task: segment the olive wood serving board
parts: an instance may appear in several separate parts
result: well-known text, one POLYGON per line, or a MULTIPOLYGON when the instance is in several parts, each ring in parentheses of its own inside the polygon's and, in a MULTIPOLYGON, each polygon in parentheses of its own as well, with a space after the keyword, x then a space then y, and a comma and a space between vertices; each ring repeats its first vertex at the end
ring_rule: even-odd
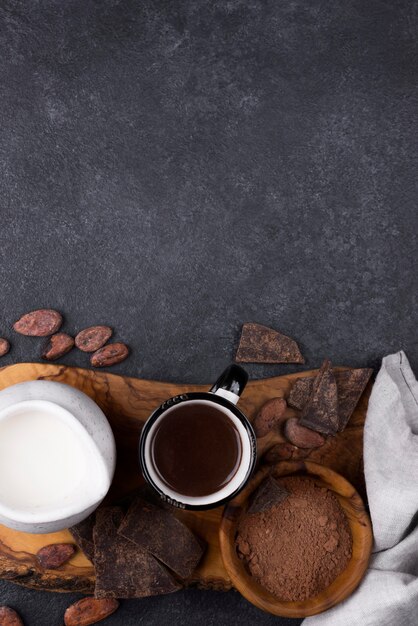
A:
MULTIPOLYGON (((0 368, 0 390, 17 383, 30 380, 49 380, 62 382, 80 389, 92 398, 102 409, 108 418, 115 436, 118 455, 115 477, 106 501, 119 500, 144 484, 137 463, 137 446, 142 425, 153 410, 167 398, 183 393, 209 389, 210 385, 183 385, 125 377, 104 372, 53 364, 23 363, 0 368)), ((90 593, 94 585, 94 569, 89 560, 79 551, 66 564, 55 570, 43 570, 37 563, 35 555, 40 548, 51 543, 74 542, 68 530, 45 535, 28 534, 11 530, 0 525, 0 577, 33 588, 52 591, 70 592, 77 591, 90 593)), ((328 440, 324 446, 311 452, 308 459, 327 466, 344 476, 365 496, 362 451, 364 421, 371 384, 369 384, 345 431, 328 440)), ((224 568, 220 551, 218 536, 222 507, 208 511, 198 512, 175 510, 176 514, 207 542, 207 550, 190 583, 206 589, 227 590, 233 586, 224 568)), ((265 401, 273 397, 286 396, 295 378, 315 373, 305 371, 295 374, 258 380, 249 382, 238 404, 251 421, 265 401)), ((260 454, 274 444, 283 440, 279 434, 271 433, 259 441, 260 454)), ((292 409, 288 409, 290 416, 296 414, 292 409)))

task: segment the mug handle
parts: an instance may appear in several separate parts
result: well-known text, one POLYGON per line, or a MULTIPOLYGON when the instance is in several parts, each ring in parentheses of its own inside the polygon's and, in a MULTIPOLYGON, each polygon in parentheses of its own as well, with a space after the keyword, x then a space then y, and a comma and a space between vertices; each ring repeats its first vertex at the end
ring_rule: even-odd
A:
POLYGON ((236 405, 244 389, 248 381, 248 374, 243 368, 235 364, 232 364, 226 368, 211 388, 210 392, 223 397, 236 405))

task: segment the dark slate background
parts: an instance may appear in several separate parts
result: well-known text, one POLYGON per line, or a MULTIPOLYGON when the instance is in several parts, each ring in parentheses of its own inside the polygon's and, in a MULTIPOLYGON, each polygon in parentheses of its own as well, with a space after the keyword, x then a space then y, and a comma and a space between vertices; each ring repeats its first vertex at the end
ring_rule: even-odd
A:
MULTIPOLYGON (((377 367, 383 354, 404 348, 418 371, 416 312, 418 303, 416 182, 417 6, 414 0, 387 2, 380 0, 246 0, 36 1, 4 0, 0 7, 0 207, 0 332, 12 340, 13 348, 2 364, 39 360, 41 341, 12 335, 10 325, 23 311, 52 305, 64 312, 69 332, 100 322, 111 324, 132 349, 131 358, 113 370, 152 379, 210 383, 233 356, 242 321, 260 321, 298 339, 310 367, 318 366, 325 355, 338 364, 377 367)), ((227 594, 190 591, 167 597, 126 603, 108 624, 193 624, 298 624, 263 614, 233 592, 227 594)), ((20 610, 28 626, 51 626, 62 623, 62 613, 73 597, 27 591, 2 582, 0 600, 20 610)), ((287 372, 286 366, 253 366, 248 369, 254 378, 287 372)), ((88 365, 85 355, 73 351, 62 361, 75 365, 88 365)))

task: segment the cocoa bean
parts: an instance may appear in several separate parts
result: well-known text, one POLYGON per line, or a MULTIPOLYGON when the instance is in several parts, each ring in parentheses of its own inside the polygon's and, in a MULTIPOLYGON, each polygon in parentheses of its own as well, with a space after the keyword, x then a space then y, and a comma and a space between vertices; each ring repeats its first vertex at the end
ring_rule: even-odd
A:
POLYGON ((18 613, 13 609, 7 606, 0 606, 0 626, 23 626, 23 622, 18 613))
POLYGON ((51 335, 57 332, 63 322, 61 314, 55 310, 51 309, 40 309, 28 313, 24 315, 13 325, 13 329, 21 335, 41 337, 51 335))
POLYGON ((8 340, 4 338, 0 338, 0 357, 1 357, 5 355, 9 352, 10 348, 10 344, 8 340))
POLYGON ((42 354, 42 358, 51 361, 60 358, 72 349, 74 345, 74 339, 69 335, 65 333, 56 333, 50 337, 49 341, 42 354))
POLYGON ((299 460, 304 458, 309 455, 311 449, 303 449, 286 442, 282 442, 273 446, 267 451, 263 457, 263 462, 269 465, 273 465, 281 461, 288 460, 299 460))
POLYGON ((91 597, 87 597, 76 602, 66 609, 64 616, 64 622, 65 626, 88 626, 96 623, 108 617, 118 609, 119 605, 118 600, 111 598, 98 599, 91 597))
POLYGON ((44 569, 56 569, 62 565, 71 558, 75 551, 75 547, 73 544, 63 543, 59 543, 55 544, 52 544, 45 546, 38 551, 36 556, 39 563, 44 569))
POLYGON ((299 424, 298 418, 289 418, 284 425, 284 434, 287 440, 294 445, 300 448, 316 448, 324 445, 325 439, 321 434, 299 424))
POLYGON ((94 367, 105 367, 113 365, 121 362, 126 359, 129 353, 129 349, 125 344, 121 343, 115 343, 106 345, 94 353, 93 354, 90 359, 91 365, 94 367))
POLYGON ((112 329, 107 326, 100 325, 87 328, 78 333, 75 338, 75 343, 76 347, 85 352, 94 352, 101 348, 108 341, 112 335, 112 329))
POLYGON ((278 397, 269 400, 262 406, 254 421, 253 425, 256 436, 259 438, 263 437, 268 434, 273 427, 278 426, 283 419, 287 408, 287 404, 284 398, 278 397))

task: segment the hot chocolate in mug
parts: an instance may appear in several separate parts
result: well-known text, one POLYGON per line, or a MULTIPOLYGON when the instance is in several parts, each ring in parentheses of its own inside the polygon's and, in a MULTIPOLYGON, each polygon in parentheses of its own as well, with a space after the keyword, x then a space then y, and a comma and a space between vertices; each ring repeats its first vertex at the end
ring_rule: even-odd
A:
POLYGON ((251 425, 246 416, 235 406, 248 380, 248 374, 240 367, 234 364, 227 368, 208 392, 192 392, 179 395, 167 400, 153 412, 142 429, 139 447, 140 466, 145 479, 164 501, 178 508, 201 510, 220 506, 235 496, 242 490, 252 473, 256 462, 256 439, 251 425))

